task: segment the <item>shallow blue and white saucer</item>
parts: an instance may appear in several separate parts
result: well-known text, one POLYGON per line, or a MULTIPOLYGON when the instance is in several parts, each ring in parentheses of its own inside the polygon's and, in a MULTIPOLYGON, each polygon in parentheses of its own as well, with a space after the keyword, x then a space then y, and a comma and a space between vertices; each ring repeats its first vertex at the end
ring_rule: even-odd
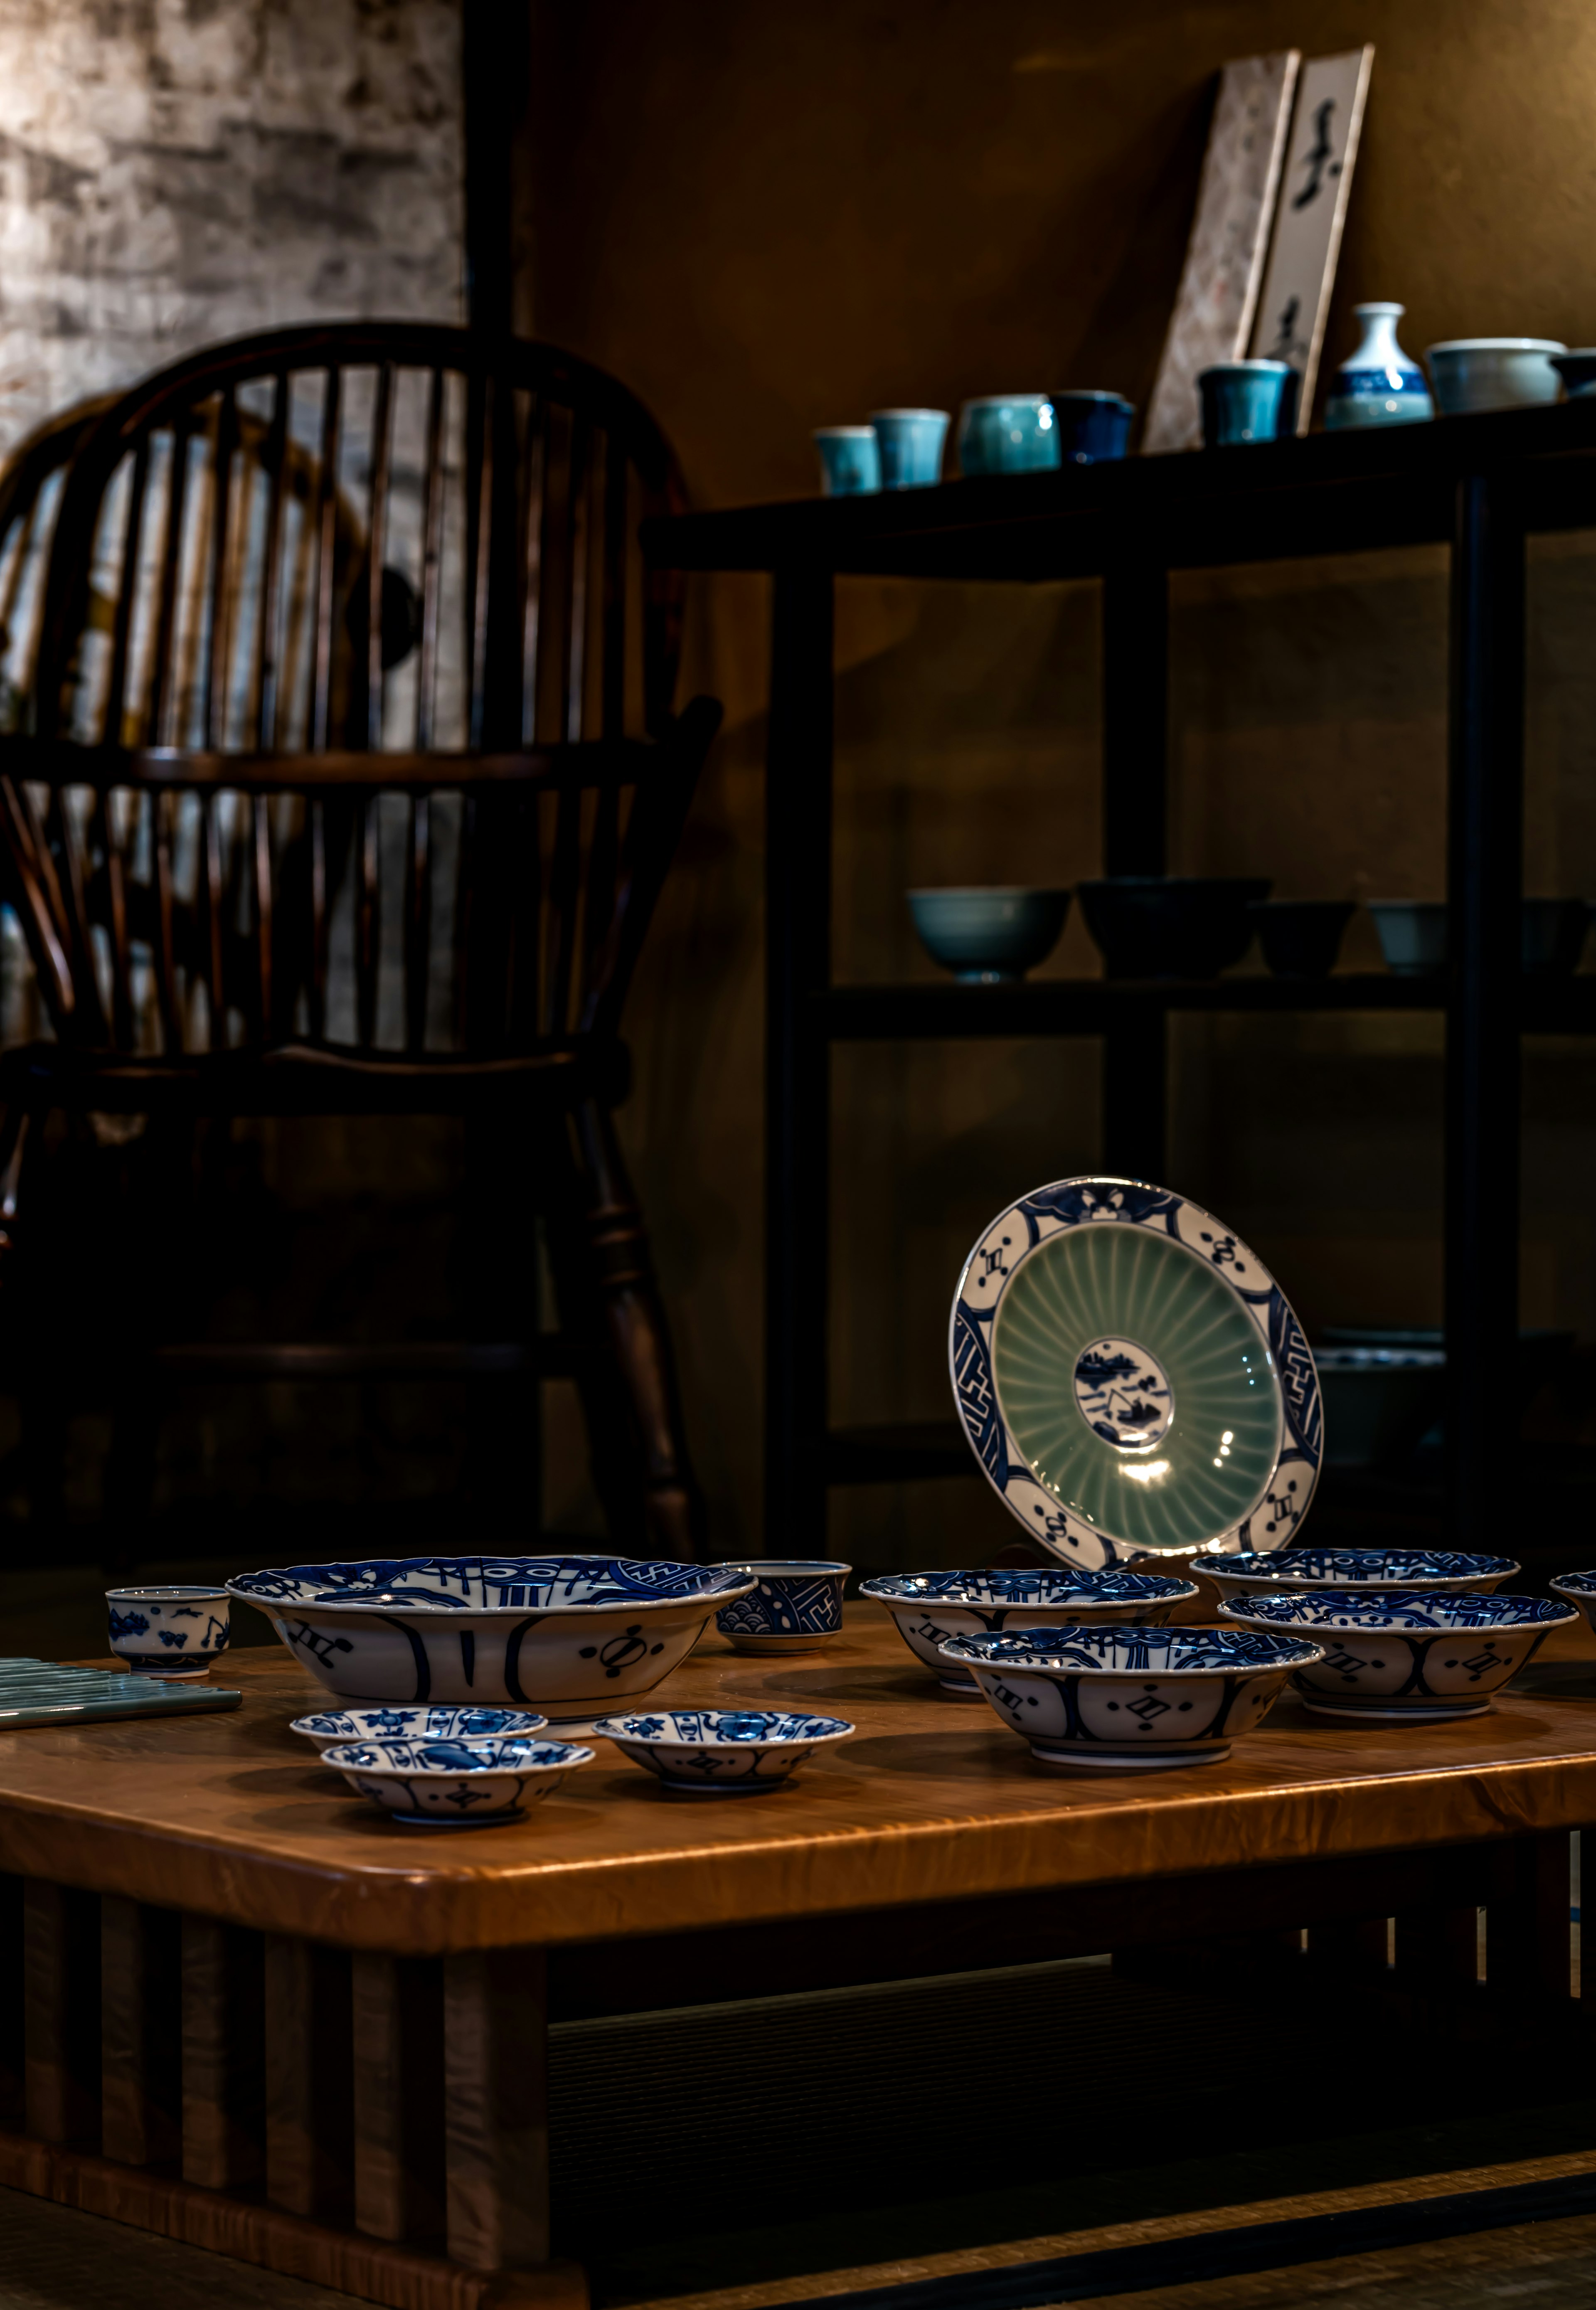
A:
POLYGON ((526 1806, 553 1794, 572 1769, 593 1760, 595 1752, 588 1748, 533 1739, 509 1738, 494 1740, 386 1741, 336 1744, 322 1751, 322 1762, 341 1772, 352 1789, 386 1808, 396 1822, 438 1829, 500 1826, 524 1818, 526 1806))
POLYGON ((986 1478, 1028 1534, 1066 1562, 1089 1568, 1208 1550, 1271 1550, 1290 1545, 1317 1483, 1321 1455, 1321 1398, 1313 1357, 1291 1307, 1256 1255, 1216 1218, 1164 1187, 1091 1176, 1055 1182, 1019 1200, 988 1227, 965 1263, 950 1316, 950 1361, 958 1415, 986 1478))
POLYGON ((1299 1670, 1293 1680, 1308 1711, 1326 1718, 1392 1724, 1443 1722, 1489 1713, 1494 1694, 1531 1661, 1548 1633, 1579 1617, 1573 1603, 1515 1594, 1473 1594, 1431 1588, 1369 1593, 1347 1589, 1231 1599, 1219 1607, 1223 1619, 1259 1631, 1302 1636, 1322 1647, 1321 1657, 1299 1670))
POLYGON ((1488 1594, 1521 1568, 1515 1560, 1501 1556, 1407 1549, 1316 1549, 1308 1547, 1266 1553, 1200 1554, 1190 1560, 1190 1570, 1210 1580, 1224 1601, 1232 1597, 1345 1588, 1365 1593, 1403 1588, 1446 1589, 1472 1594, 1488 1594))
POLYGON ((845 1719, 785 1712, 681 1710, 644 1713, 596 1719, 591 1728, 596 1736, 612 1739, 628 1758, 657 1776, 665 1789, 699 1795, 746 1795, 781 1785, 811 1757, 817 1746, 847 1738, 856 1728, 845 1719))
POLYGON ((473 1740, 531 1736, 545 1727, 548 1719, 530 1711, 473 1706, 426 1707, 384 1706, 355 1710, 322 1712, 291 1720, 288 1729, 314 1741, 321 1750, 340 1743, 403 1740, 473 1740))

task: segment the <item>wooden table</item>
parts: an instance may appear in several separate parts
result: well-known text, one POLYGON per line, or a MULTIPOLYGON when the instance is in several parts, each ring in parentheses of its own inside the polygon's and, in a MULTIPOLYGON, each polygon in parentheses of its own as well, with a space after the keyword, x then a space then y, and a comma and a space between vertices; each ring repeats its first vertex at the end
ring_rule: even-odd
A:
POLYGON ((850 1716, 859 1737, 818 1755, 794 1785, 751 1801, 672 1798, 609 1749, 520 1827, 469 1834, 400 1829, 348 1793, 287 1726, 320 1692, 277 1648, 234 1655, 227 1673, 247 1696, 234 1715, 16 1732, 0 1739, 0 2181, 409 2310, 585 2303, 582 2271, 549 2261, 546 2021, 1099 1952, 1146 1966, 1204 1939, 1250 1936, 1262 1963, 1360 1966, 1387 1989, 1416 1979, 1488 2009, 1502 1983, 1571 2017, 1568 1834, 1596 1819, 1596 1653, 1580 1630, 1484 1719, 1396 1732, 1318 1725, 1288 1697, 1224 1765, 1131 1779, 1082 1780, 1041 1768, 983 1706, 941 1698, 872 1607, 849 1606, 846 1634, 828 1654, 786 1663, 738 1657, 714 1638, 669 1683, 673 1705, 785 1705, 850 1716), (1479 1912, 1487 1915, 1486 1983, 1476 1986, 1479 1912))

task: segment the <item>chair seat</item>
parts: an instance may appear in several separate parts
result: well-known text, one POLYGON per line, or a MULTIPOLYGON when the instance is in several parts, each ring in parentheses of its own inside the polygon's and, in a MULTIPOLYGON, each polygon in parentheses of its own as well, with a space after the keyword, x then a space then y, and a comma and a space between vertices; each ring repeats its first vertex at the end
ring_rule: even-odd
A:
POLYGON ((488 1114, 526 1115, 571 1107, 591 1099, 611 1107, 625 1098, 630 1081, 629 1054, 618 1039, 579 1038, 542 1043, 501 1057, 460 1059, 446 1054, 376 1059, 302 1044, 170 1059, 141 1057, 44 1042, 16 1046, 0 1055, 0 1102, 39 1113, 49 1110, 208 1115, 488 1114))

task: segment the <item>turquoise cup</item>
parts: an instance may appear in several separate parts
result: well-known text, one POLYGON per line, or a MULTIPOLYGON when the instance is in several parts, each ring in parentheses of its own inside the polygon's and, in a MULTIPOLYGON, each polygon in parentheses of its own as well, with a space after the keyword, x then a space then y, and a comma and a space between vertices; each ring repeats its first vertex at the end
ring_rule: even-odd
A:
POLYGON ((880 455, 875 430, 872 425, 845 425, 815 429, 812 436, 820 461, 823 495, 833 496, 874 493, 881 489, 880 455))
POLYGON ((1265 360, 1248 360, 1215 365, 1201 372, 1198 380, 1201 399, 1204 444, 1207 447, 1244 445, 1275 440, 1280 432, 1288 383, 1295 375, 1288 363, 1265 360))
POLYGON ((888 491, 935 485, 940 481, 943 446, 950 421, 950 412, 928 409, 894 408, 872 412, 870 421, 879 445, 882 488, 888 491))
POLYGON ((986 396, 962 404, 958 431, 958 454, 961 473, 967 476, 1057 469, 1060 464, 1059 432, 1052 401, 1045 393, 986 396))

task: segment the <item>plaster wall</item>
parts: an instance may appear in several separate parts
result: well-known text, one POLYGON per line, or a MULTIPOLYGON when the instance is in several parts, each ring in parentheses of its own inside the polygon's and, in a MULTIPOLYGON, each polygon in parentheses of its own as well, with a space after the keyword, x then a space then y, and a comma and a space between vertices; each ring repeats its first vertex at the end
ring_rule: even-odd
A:
MULTIPOLYGON (((691 10, 535 0, 532 139, 535 326, 625 377, 673 436, 698 504, 761 500, 814 489, 808 429, 886 405, 1028 386, 1115 386, 1145 405, 1177 281, 1218 65, 1294 42, 1313 55, 1374 40, 1373 89, 1327 345, 1327 366, 1351 346, 1350 303, 1401 298, 1409 348, 1470 333, 1596 339, 1595 15, 1574 0, 1221 0, 1193 5, 856 1, 701 0, 691 10)), ((1444 876, 1445 555, 1427 551, 1179 579, 1175 589, 1175 869, 1269 873, 1281 895, 1439 896, 1444 876)), ((971 591, 851 582, 841 590, 836 968, 843 977, 925 977, 901 893, 920 881, 1072 881, 1097 866, 1096 603, 1091 586, 971 591)), ((717 578, 696 591, 688 682, 722 696, 729 718, 665 905, 632 1022, 641 1072, 626 1121, 675 1316, 694 1436, 724 1553, 757 1542, 759 1330, 761 769, 768 604, 762 581, 717 578)), ((1314 1322, 1438 1319, 1440 1045, 1433 1024, 1392 1018, 1181 1023, 1170 1177, 1249 1235, 1314 1322)), ((946 1307, 959 1260, 982 1222, 1013 1193, 1097 1158, 1095 1046, 848 1050, 837 1058, 835 1413, 861 1420, 942 1413, 946 1307)), ((1578 537, 1535 552, 1528 888, 1596 892, 1596 746, 1591 716, 1596 561, 1578 537)), ((1596 1250, 1583 1205, 1596 1108, 1586 1052, 1540 1042, 1527 1050, 1525 1320, 1596 1328, 1596 1250)), ((838 1497, 830 1542, 866 1561, 959 1560, 1006 1535, 1002 1515, 974 1483, 838 1497)), ((1092 969, 1092 949, 1073 922, 1050 970, 1092 969)), ((1347 953, 1373 959, 1366 917, 1347 953)))

